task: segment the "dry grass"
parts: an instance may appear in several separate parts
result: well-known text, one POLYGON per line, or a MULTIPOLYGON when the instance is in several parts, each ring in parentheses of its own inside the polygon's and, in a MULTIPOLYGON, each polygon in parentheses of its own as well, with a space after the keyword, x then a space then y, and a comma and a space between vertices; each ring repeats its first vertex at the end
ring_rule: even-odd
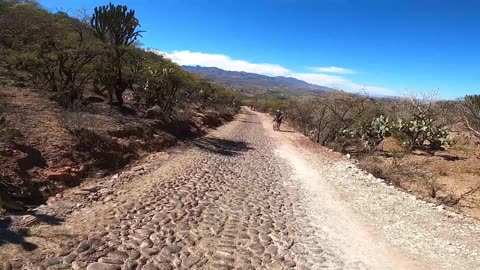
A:
POLYGON ((359 157, 359 166, 376 177, 384 179, 394 185, 415 194, 420 197, 430 201, 443 204, 480 219, 480 172, 480 159, 468 155, 459 149, 472 149, 465 145, 464 148, 458 146, 453 149, 449 149, 435 156, 423 155, 419 153, 408 154, 400 152, 388 152, 376 153, 376 155, 366 155, 359 157))

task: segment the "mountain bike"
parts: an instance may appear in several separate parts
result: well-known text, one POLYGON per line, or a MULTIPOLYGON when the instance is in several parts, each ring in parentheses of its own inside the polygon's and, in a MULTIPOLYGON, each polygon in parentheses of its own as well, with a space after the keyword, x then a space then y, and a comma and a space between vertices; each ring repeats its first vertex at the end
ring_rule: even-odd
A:
POLYGON ((280 129, 280 122, 278 122, 274 120, 273 123, 273 130, 275 131, 279 131, 280 129))

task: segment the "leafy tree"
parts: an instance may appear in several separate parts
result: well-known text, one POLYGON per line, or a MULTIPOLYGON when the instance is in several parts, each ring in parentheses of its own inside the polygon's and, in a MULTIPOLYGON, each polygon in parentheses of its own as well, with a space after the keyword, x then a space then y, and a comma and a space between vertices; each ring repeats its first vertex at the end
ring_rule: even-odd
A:
POLYGON ((85 22, 70 18, 67 14, 61 13, 55 14, 55 21, 58 25, 57 35, 46 38, 42 43, 38 52, 38 57, 41 62, 38 74, 42 82, 47 84, 50 90, 56 92, 60 95, 62 103, 68 107, 73 106, 75 102, 83 97, 83 90, 87 82, 92 76, 94 70, 91 62, 100 54, 99 46, 93 36, 88 26, 85 22))
POLYGON ((0 25, 8 25, 8 27, 0 27, 0 42, 5 58, 3 65, 7 70, 14 72, 21 70, 29 72, 34 83, 38 86, 58 94, 62 104, 69 107, 82 97, 83 89, 90 78, 93 70, 91 63, 99 53, 96 40, 93 36, 90 27, 86 22, 71 17, 64 13, 51 14, 33 3, 7 5, 0 15, 0 25))
POLYGON ((36 60, 35 52, 39 49, 41 43, 45 37, 50 37, 55 35, 56 30, 53 16, 33 3, 21 4, 13 4, 0 1, 2 4, 0 10, 0 51, 3 55, 0 59, 0 64, 9 70, 24 69, 27 64, 30 65, 32 61, 36 60))

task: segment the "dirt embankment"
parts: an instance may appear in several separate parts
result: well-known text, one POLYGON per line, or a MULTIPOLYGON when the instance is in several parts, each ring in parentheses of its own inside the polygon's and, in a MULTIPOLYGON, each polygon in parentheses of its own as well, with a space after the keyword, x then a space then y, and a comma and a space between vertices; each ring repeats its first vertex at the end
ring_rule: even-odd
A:
POLYGON ((132 108, 128 103, 124 108, 110 106, 99 97, 90 97, 83 102, 81 109, 74 112, 65 111, 58 103, 49 99, 42 93, 31 89, 11 87, 0 88, 0 102, 6 122, 3 126, 13 131, 12 139, 0 141, 0 203, 4 209, 21 210, 28 206, 44 202, 47 198, 68 187, 76 186, 86 177, 102 177, 110 174, 148 153, 160 150, 173 145, 179 141, 203 135, 210 129, 232 119, 233 113, 202 109, 194 104, 189 112, 183 112, 184 116, 164 120, 148 118, 146 111, 132 108))
MULTIPOLYGON (((427 201, 443 205, 461 213, 480 219, 480 170, 479 166, 480 160, 478 141, 472 139, 468 144, 460 142, 450 147, 432 154, 425 151, 416 150, 411 153, 399 152, 391 140, 386 140, 382 150, 370 155, 359 156, 360 167, 378 177, 384 179, 397 186, 427 201)), ((462 133, 459 138, 466 136, 462 133)))

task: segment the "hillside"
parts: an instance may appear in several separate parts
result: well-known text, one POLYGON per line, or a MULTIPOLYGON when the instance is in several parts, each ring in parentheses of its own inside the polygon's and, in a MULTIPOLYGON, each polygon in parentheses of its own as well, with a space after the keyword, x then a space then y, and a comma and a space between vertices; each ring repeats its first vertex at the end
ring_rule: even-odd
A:
POLYGON ((31 209, 64 189, 81 184, 86 178, 107 176, 155 151, 169 147, 183 140, 204 135, 209 128, 213 128, 232 118, 238 109, 235 92, 217 85, 213 85, 159 55, 146 51, 135 43, 140 39, 139 25, 133 10, 111 4, 92 14, 93 21, 74 18, 63 12, 51 13, 35 2, 25 1, 0 1, 0 25, 9 25, 8 29, 0 26, 0 114, 0 222, 5 210, 14 211, 31 209), (111 36, 124 38, 112 40, 111 36))
POLYGON ((225 86, 233 87, 242 91, 246 93, 244 94, 258 96, 270 92, 283 92, 290 95, 311 95, 333 90, 333 89, 326 87, 312 84, 290 77, 279 76, 275 77, 267 76, 253 73, 233 71, 229 71, 214 67, 188 66, 182 66, 183 69, 200 75, 206 78, 225 86))

